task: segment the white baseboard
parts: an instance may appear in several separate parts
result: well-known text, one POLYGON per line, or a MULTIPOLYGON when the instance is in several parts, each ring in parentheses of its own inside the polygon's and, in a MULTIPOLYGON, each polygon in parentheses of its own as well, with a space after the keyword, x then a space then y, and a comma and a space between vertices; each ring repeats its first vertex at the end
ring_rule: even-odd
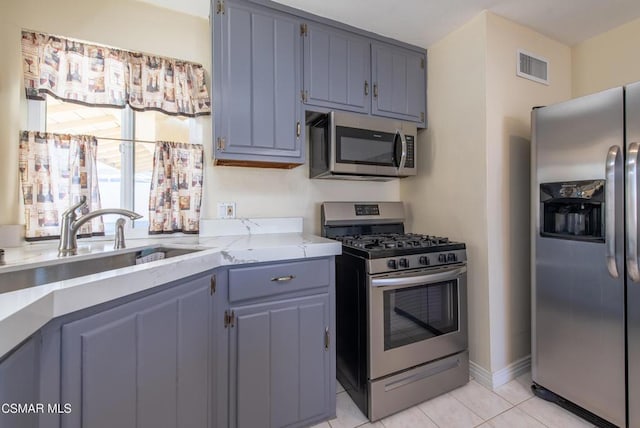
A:
POLYGON ((510 364, 504 368, 492 373, 481 366, 470 360, 470 375, 480 384, 492 390, 494 390, 500 386, 505 384, 527 372, 531 369, 531 356, 526 356, 510 364))

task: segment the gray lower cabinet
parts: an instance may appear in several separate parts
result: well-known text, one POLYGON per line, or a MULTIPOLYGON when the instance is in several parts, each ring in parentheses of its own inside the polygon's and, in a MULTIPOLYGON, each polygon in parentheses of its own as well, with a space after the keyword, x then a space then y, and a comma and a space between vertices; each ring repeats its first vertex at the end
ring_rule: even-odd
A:
POLYGON ((331 378, 327 377, 330 364, 329 339, 329 298, 326 294, 266 304, 232 307, 236 323, 230 330, 230 395, 236 400, 231 413, 231 426, 240 428, 271 427, 286 427, 320 417, 327 412, 331 378))
POLYGON ((149 296, 61 325, 61 401, 72 405, 72 412, 61 416, 61 427, 66 428, 112 428, 207 427, 209 423, 210 323, 209 319, 211 299, 211 278, 208 274, 149 296))
POLYGON ((0 362, 0 407, 0 428, 34 428, 38 426, 39 409, 19 406, 35 405, 40 403, 38 390, 39 364, 39 350, 40 342, 39 333, 29 339, 0 362))
POLYGON ((0 361, 0 404, 44 404, 44 412, 19 413, 0 412, 0 428, 155 428, 298 427, 307 426, 336 417, 334 257, 325 257, 274 263, 243 265, 214 270, 135 295, 70 314, 52 321, 0 361))
POLYGON ((335 393, 335 320, 334 265, 332 257, 309 260, 231 268, 221 279, 214 310, 214 342, 219 354, 228 358, 218 358, 215 373, 217 404, 215 423, 218 428, 300 427, 312 425, 335 417, 336 398, 335 393))
POLYGON ((426 53, 413 51, 396 46, 380 43, 372 43, 371 47, 372 61, 372 73, 373 91, 372 114, 416 122, 426 127, 426 53))
POLYGON ((227 165, 274 166, 289 167, 304 163, 304 121, 301 108, 301 46, 300 23, 294 16, 261 6, 240 1, 214 2, 213 30, 214 96, 214 130, 215 142, 214 153, 216 164, 227 165))

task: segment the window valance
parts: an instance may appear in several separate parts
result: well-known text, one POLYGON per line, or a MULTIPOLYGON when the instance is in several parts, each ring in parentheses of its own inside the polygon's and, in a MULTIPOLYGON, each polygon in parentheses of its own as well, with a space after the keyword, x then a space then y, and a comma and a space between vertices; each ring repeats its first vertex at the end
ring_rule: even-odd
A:
POLYGON ((205 80, 205 72, 202 65, 185 61, 116 49, 36 32, 22 31, 22 51, 25 87, 27 98, 42 99, 45 93, 66 101, 82 103, 90 105, 124 107, 128 104, 133 110, 157 110, 171 115, 194 116, 211 114, 211 103, 205 80))

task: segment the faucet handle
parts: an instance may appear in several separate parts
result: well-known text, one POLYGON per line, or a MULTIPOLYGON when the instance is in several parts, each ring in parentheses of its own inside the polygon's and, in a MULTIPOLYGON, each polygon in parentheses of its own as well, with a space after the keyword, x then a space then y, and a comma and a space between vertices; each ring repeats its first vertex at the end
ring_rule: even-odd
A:
POLYGON ((62 216, 65 217, 72 216, 70 215, 75 215, 75 211, 79 208, 86 206, 86 195, 85 197, 84 195, 80 197, 80 201, 77 203, 73 205, 63 212, 62 216))

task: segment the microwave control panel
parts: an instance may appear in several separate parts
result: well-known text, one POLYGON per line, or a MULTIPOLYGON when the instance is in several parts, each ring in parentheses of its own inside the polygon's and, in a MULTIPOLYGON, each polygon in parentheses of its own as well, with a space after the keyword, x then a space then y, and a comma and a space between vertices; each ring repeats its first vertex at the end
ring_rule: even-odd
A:
POLYGON ((414 136, 410 135, 406 135, 405 137, 407 145, 407 153, 405 165, 406 168, 414 168, 415 164, 414 158, 415 160, 414 140, 414 136))

